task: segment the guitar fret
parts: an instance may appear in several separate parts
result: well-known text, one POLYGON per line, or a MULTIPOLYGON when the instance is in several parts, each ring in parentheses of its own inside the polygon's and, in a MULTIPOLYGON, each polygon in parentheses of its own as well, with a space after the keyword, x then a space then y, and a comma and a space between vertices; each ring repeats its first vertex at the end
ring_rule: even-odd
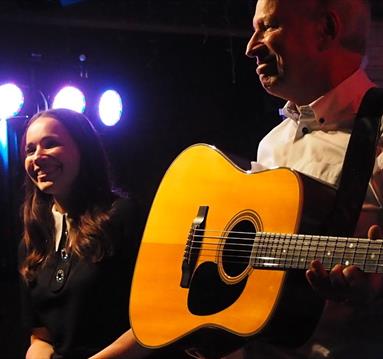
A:
POLYGON ((292 260, 294 257, 295 243, 296 242, 291 239, 289 240, 288 249, 288 255, 289 255, 287 264, 288 268, 294 268, 292 260))
POLYGON ((335 246, 334 255, 331 262, 331 267, 332 267, 336 264, 341 263, 339 264, 343 264, 344 256, 345 242, 340 242, 338 238, 335 241, 335 246))
POLYGON ((314 260, 317 259, 318 253, 318 249, 320 245, 320 242, 315 235, 310 235, 310 240, 313 245, 314 249, 310 248, 313 246, 309 245, 308 255, 309 254, 307 257, 307 267, 309 263, 314 260))
POLYGON ((369 248, 369 243, 362 243, 366 245, 363 246, 362 244, 362 250, 365 249, 365 251, 360 251, 360 255, 363 255, 362 260, 363 258, 361 265, 361 269, 364 269, 365 268, 366 260, 369 248), (364 252, 364 256, 363 254, 364 252))
POLYGON ((330 241, 330 242, 332 246, 332 251, 328 253, 331 253, 331 255, 329 254, 330 261, 329 262, 329 269, 333 267, 339 261, 334 261, 334 256, 336 253, 336 239, 331 238, 330 241))
POLYGON ((315 247, 315 243, 313 242, 312 241, 312 236, 306 235, 303 239, 303 247, 302 247, 304 255, 302 253, 301 256, 301 261, 300 261, 302 270, 303 269, 306 269, 310 260, 310 254, 312 250, 311 245, 314 245, 315 247))
POLYGON ((257 242, 257 248, 255 257, 253 254, 252 257, 254 258, 257 265, 257 267, 263 267, 262 258, 263 257, 262 252, 262 248, 266 248, 265 241, 265 237, 263 233, 259 233, 259 235, 256 235, 257 242))
POLYGON ((270 257, 272 257, 272 259, 271 266, 275 267, 279 267, 280 266, 279 259, 276 254, 277 254, 278 239, 275 233, 274 232, 271 238, 272 246, 273 251, 270 257))
POLYGON ((299 244, 297 240, 296 236, 292 236, 294 237, 294 249, 293 254, 294 254, 292 262, 294 268, 300 268, 298 267, 299 263, 299 259, 300 251, 297 251, 297 245, 299 244))
POLYGON ((278 246, 278 242, 279 242, 275 236, 273 236, 272 241, 272 246, 271 244, 272 251, 270 257, 272 258, 272 262, 271 264, 276 267, 280 265, 278 261, 277 263, 278 258, 277 251, 278 246))
POLYGON ((370 255, 366 256, 365 263, 364 267, 366 271, 371 272, 375 272, 378 267, 378 259, 379 257, 376 252, 376 244, 371 241, 371 243, 368 243, 368 250, 369 254, 370 255))
MULTIPOLYGON (((320 245, 320 241, 316 239, 317 246, 316 244, 315 249, 314 256, 313 260, 317 258, 318 256, 318 252, 320 245)), ((316 236, 312 236, 312 238, 317 238, 316 236)))
POLYGON ((299 268, 299 258, 301 254, 301 248, 297 246, 299 245, 297 238, 297 237, 298 236, 294 235, 294 243, 295 241, 294 251, 296 263, 294 263, 294 258, 293 261, 293 265, 295 268, 299 268))
POLYGON ((346 246, 347 243, 343 241, 344 242, 339 241, 339 239, 337 239, 337 247, 340 247, 341 249, 342 255, 341 253, 341 258, 339 263, 345 263, 345 252, 347 247, 346 246))
POLYGON ((377 257, 376 270, 375 272, 380 273, 382 273, 383 269, 383 266, 379 266, 379 264, 381 260, 382 248, 380 247, 382 247, 380 244, 378 253, 377 257))
POLYGON ((277 258, 279 266, 284 267, 285 267, 286 263, 285 262, 285 239, 284 235, 280 235, 278 239, 277 240, 277 258))
POLYGON ((315 237, 316 245, 314 254, 313 258, 314 257, 313 259, 323 258, 325 253, 325 245, 324 240, 320 240, 318 236, 313 236, 314 239, 315 237))
POLYGON ((290 253, 292 252, 291 247, 291 241, 287 239, 286 235, 284 238, 285 248, 286 248, 285 251, 286 260, 285 258, 286 268, 291 268, 292 266, 291 262, 291 258, 290 253), (286 244, 287 241, 287 246, 286 244))
POLYGON ((264 262, 264 257, 266 257, 266 252, 268 241, 270 234, 266 234, 266 235, 261 243, 261 247, 260 256, 261 263, 260 263, 262 267, 265 267, 264 262))
POLYGON ((290 268, 292 267, 290 254, 292 250, 291 251, 291 247, 292 241, 288 239, 286 235, 284 237, 284 242, 285 253, 284 251, 285 259, 285 264, 286 268, 290 268))
POLYGON ((349 247, 352 251, 352 255, 351 264, 354 264, 355 263, 355 259, 357 247, 357 242, 355 240, 351 239, 351 242, 355 242, 356 243, 351 243, 350 242, 349 247))
POLYGON ((310 258, 311 260, 310 254, 312 251, 311 245, 314 245, 314 249, 315 247, 315 242, 313 242, 312 237, 313 236, 305 236, 303 242, 304 250, 306 254, 304 258, 302 258, 301 263, 301 267, 302 269, 306 269, 308 265, 309 262, 311 262, 310 258))
POLYGON ((329 249, 329 237, 327 236, 323 238, 325 239, 325 240, 323 244, 323 250, 322 261, 323 265, 325 268, 329 267, 329 259, 331 255, 331 251, 329 249))
POLYGON ((297 251, 297 268, 300 269, 302 268, 302 253, 303 245, 303 241, 302 237, 299 241, 298 237, 296 241, 297 246, 296 246, 298 250, 297 251))
POLYGON ((277 249, 277 253, 278 261, 279 265, 283 267, 285 264, 284 245, 285 247, 285 238, 286 237, 282 236, 282 240, 277 240, 278 245, 277 249))
MULTIPOLYGON (((368 256, 366 255, 364 262, 364 268, 367 268, 368 262, 366 261, 370 260, 372 255, 368 256)), ((368 242, 367 252, 370 253, 371 244, 372 243, 368 242)))

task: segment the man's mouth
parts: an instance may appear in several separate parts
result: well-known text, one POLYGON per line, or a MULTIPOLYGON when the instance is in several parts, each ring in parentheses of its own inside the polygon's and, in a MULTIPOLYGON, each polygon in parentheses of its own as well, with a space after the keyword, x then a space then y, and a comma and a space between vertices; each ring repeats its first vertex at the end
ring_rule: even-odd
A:
POLYGON ((276 63, 274 58, 268 57, 261 61, 259 61, 257 66, 256 71, 257 75, 259 76, 263 75, 264 76, 269 76, 277 74, 277 68, 276 63))
POLYGON ((267 75, 270 71, 267 69, 271 66, 270 65, 269 63, 263 63, 259 65, 258 65, 256 69, 256 72, 258 76, 265 75, 267 75))

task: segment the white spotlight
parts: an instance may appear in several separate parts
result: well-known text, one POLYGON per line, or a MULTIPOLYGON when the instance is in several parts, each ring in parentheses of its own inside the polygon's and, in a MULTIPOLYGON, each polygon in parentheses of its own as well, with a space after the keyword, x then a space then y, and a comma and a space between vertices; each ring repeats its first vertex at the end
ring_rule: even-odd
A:
POLYGON ((102 122, 107 126, 112 126, 116 124, 121 118, 122 112, 122 101, 121 97, 117 91, 113 90, 106 90, 102 95, 99 102, 99 115, 102 122))
POLYGON ((14 84, 10 83, 0 85, 0 120, 9 118, 18 114, 20 111, 24 103, 24 97, 22 92, 20 88, 14 84))
POLYGON ((55 97, 52 106, 53 109, 62 108, 70 109, 77 112, 83 113, 85 110, 86 103, 84 94, 78 89, 74 87, 70 86, 66 86, 59 91, 55 97))

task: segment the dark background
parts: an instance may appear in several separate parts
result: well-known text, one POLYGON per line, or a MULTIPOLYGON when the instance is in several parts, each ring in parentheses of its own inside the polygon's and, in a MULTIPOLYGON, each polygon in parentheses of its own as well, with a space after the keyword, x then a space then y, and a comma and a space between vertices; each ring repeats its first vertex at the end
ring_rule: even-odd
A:
MULTIPOLYGON (((255 72, 255 61, 245 57, 244 51, 252 30, 252 19, 256 0, 88 0, 69 6, 57 0, 1 0, 0 8, 0 84, 10 80, 22 85, 26 98, 26 103, 19 118, 9 120, 11 161, 10 172, 3 173, 0 197, 0 344, 0 358, 15 359, 23 357, 27 338, 21 324, 17 283, 16 255, 20 232, 18 210, 22 193, 22 172, 17 155, 17 139, 22 130, 26 115, 32 115, 42 103, 39 91, 43 91, 49 103, 59 87, 68 82, 81 86, 88 100, 89 108, 86 112, 101 134, 109 155, 117 185, 137 195, 148 210, 160 180, 172 160, 189 145, 201 142, 213 144, 222 150, 249 159, 255 158, 258 143, 265 133, 279 121, 277 109, 282 105, 281 101, 266 94, 258 82, 255 72), (116 126, 108 128, 99 123, 94 108, 97 97, 108 85, 122 92, 124 104, 123 118, 116 126), (79 61, 79 54, 85 54, 87 59, 84 64, 79 61)), ((382 15, 381 6, 378 1, 373 15, 377 18, 382 15)))

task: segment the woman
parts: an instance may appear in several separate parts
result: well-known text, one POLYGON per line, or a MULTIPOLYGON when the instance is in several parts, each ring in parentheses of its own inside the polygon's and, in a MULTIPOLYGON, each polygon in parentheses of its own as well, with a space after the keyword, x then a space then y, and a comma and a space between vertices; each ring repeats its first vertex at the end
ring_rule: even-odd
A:
POLYGON ((129 358, 143 357, 147 351, 137 345, 129 328, 128 309, 130 284, 143 223, 132 200, 116 196, 111 189, 104 150, 93 127, 86 117, 70 110, 56 109, 38 113, 28 123, 21 145, 25 168, 25 199, 23 205, 24 234, 21 247, 20 270, 24 284, 27 321, 31 327, 31 342, 26 355, 27 359, 62 358, 117 358, 128 354, 129 358))

